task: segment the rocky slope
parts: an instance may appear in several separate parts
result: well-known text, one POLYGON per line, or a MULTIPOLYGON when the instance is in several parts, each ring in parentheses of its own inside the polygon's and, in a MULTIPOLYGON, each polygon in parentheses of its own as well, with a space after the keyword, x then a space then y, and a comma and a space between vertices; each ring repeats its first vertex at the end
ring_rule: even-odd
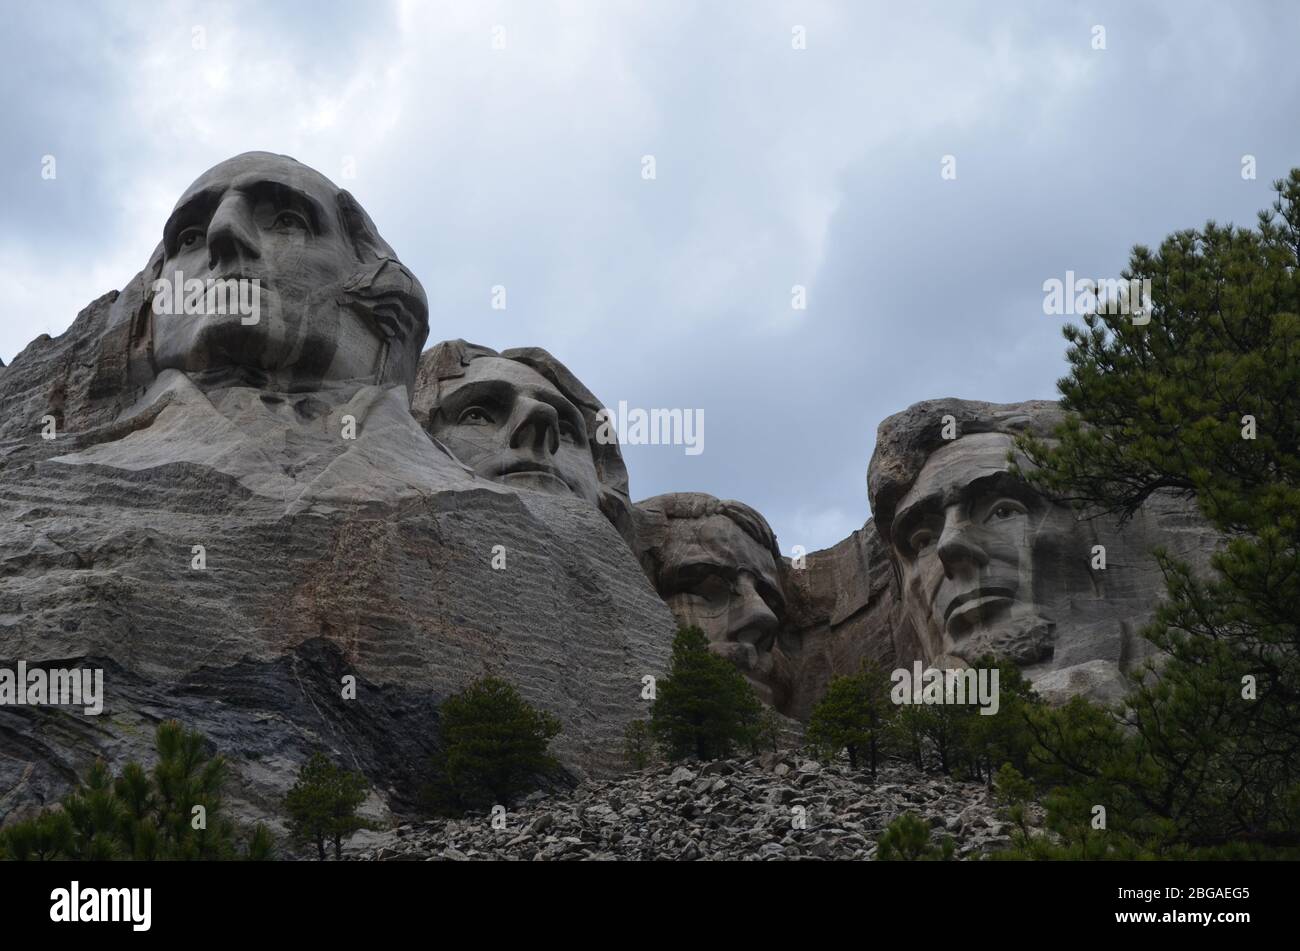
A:
POLYGON ((823 765, 798 753, 768 754, 754 758, 660 766, 612 780, 584 782, 568 793, 532 795, 504 817, 504 828, 494 828, 490 814, 404 825, 382 833, 359 833, 347 848, 347 858, 378 861, 521 860, 859 860, 875 858, 879 834, 896 817, 909 810, 930 823, 934 842, 951 835, 959 859, 975 859, 1009 845, 1009 829, 984 786, 920 772, 909 766, 889 764, 874 778, 843 763, 823 765), (806 827, 796 828, 801 808, 806 827))

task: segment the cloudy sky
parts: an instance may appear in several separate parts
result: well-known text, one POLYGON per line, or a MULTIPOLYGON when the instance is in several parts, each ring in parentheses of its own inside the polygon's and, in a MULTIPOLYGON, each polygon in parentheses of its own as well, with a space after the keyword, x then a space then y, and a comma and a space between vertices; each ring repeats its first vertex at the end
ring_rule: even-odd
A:
POLYGON ((430 294, 432 342, 457 336, 494 347, 546 346, 609 405, 703 410, 704 452, 688 456, 680 445, 627 447, 634 497, 693 489, 746 501, 768 515, 784 550, 832 545, 869 517, 864 478, 879 420, 917 400, 946 396, 1002 401, 1052 397, 1064 368, 1061 318, 1043 315, 1043 281, 1057 276, 1116 276, 1132 246, 1211 219, 1249 225, 1272 198, 1268 183, 1299 162, 1300 5, 1285 3, 904 3, 723 1, 171 3, 164 14, 138 3, 5 3, 0 153, 0 355, 7 363, 37 334, 61 332, 88 301, 127 282, 146 262, 175 199, 208 166, 253 148, 293 155, 353 192, 430 294), (506 309, 491 308, 492 286, 506 286, 506 309), (793 286, 806 287, 807 309, 792 308, 793 286), (1245 155, 1255 156, 1257 178, 1242 178, 1245 155), (643 177, 643 156, 654 156, 654 179, 643 177))

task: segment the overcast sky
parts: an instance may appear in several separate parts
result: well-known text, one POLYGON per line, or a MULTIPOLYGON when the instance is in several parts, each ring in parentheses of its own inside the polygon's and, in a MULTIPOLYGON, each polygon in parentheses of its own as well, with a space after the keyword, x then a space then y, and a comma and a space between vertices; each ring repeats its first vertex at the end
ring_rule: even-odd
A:
POLYGON ((950 396, 997 401, 1051 398, 1064 368, 1061 318, 1043 315, 1043 281, 1075 274, 1116 277, 1132 246, 1211 219, 1249 225, 1272 198, 1268 183, 1300 162, 1300 5, 1280 2, 1038 3, 695 2, 446 2, 170 3, 165 14, 139 3, 4 3, 0 161, 0 357, 7 362, 40 332, 59 334, 91 299, 125 284, 146 262, 175 199, 205 168, 253 148, 293 155, 353 192, 431 297, 431 343, 456 336, 494 347, 543 345, 568 365, 606 404, 703 410, 704 452, 688 456, 681 446, 626 447, 633 498, 687 489, 743 500, 767 515, 784 550, 832 545, 869 517, 864 480, 879 420, 921 399, 950 396), (807 287, 807 309, 791 308, 792 286, 807 287), (491 309, 492 286, 506 286, 506 310, 491 309), (1242 179, 1242 156, 1255 156, 1257 178, 1242 179), (41 178, 43 156, 55 156, 56 178, 41 178), (955 157, 955 180, 941 177, 944 156, 955 157), (655 157, 655 179, 642 177, 645 155, 655 157))

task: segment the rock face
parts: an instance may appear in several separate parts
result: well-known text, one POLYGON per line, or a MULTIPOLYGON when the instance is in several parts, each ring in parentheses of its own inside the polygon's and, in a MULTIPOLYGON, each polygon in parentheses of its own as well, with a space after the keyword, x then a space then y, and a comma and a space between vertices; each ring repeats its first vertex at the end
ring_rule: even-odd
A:
POLYGON ((952 837, 957 859, 976 859, 1010 845, 1010 829, 982 784, 964 783, 897 765, 883 766, 875 780, 842 764, 823 765, 790 752, 749 759, 657 767, 618 780, 585 782, 567 794, 531 797, 505 817, 504 828, 494 829, 490 815, 474 815, 462 820, 405 825, 380 835, 357 834, 350 844, 348 857, 384 861, 492 860, 541 861, 674 859, 679 860, 801 861, 873 859, 882 830, 902 813, 912 812, 930 825, 932 842, 952 837), (801 810, 804 828, 795 827, 801 810))
POLYGON ((422 294, 352 198, 290 160, 254 152, 211 170, 183 198, 151 263, 123 290, 95 300, 60 338, 38 337, 0 376, 0 665, 104 668, 106 699, 100 717, 47 707, 0 707, 0 819, 17 818, 57 799, 95 758, 151 760, 153 724, 171 716, 205 732, 234 766, 233 812, 242 819, 274 817, 300 763, 317 747, 365 773, 381 798, 374 810, 407 810, 437 736, 437 705, 476 676, 491 673, 513 681, 527 700, 559 717, 563 729, 553 748, 575 777, 618 769, 624 724, 645 715, 641 677, 664 674, 674 625, 620 533, 590 500, 503 486, 472 472, 431 439, 410 411, 419 347, 428 332, 422 294), (156 279, 175 265, 203 277, 246 273, 256 261, 266 307, 257 323, 201 314, 191 320, 158 313, 156 279), (356 678, 355 699, 344 698, 347 676, 356 678))
POLYGON ((1051 501, 1009 472, 1007 455, 1020 432, 1048 439, 1064 414, 1051 400, 1002 405, 946 398, 922 402, 881 422, 867 478, 874 518, 837 546, 808 555, 803 570, 785 561, 782 585, 789 604, 782 641, 800 645, 790 656, 791 714, 804 718, 832 676, 854 672, 865 658, 889 670, 920 661, 938 666, 964 666, 987 652, 1019 664, 1042 696, 1057 704, 1078 695, 1102 702, 1116 702, 1127 690, 1124 676, 1154 648, 1139 636, 1165 588, 1152 551, 1158 546, 1203 572, 1220 541, 1187 500, 1159 493, 1126 525, 1051 501))
MULTIPOLYGON (((1055 403, 923 402, 882 422, 868 477, 874 522, 800 564, 782 558, 768 524, 749 507, 692 492, 660 496, 633 509, 619 447, 597 437, 600 403, 556 358, 536 347, 497 352, 452 339, 420 355, 430 329, 425 293, 352 196, 290 158, 251 152, 209 169, 180 199, 149 262, 127 285, 89 305, 62 336, 37 338, 0 373, 0 664, 104 670, 102 715, 45 706, 0 706, 0 822, 22 817, 58 799, 97 758, 150 760, 154 724, 171 717, 203 731, 232 764, 235 817, 279 820, 279 799, 310 752, 321 748, 365 775, 376 790, 371 815, 409 812, 438 737, 438 705, 476 676, 498 674, 562 722, 554 750, 575 781, 618 771, 625 724, 646 715, 641 678, 665 674, 676 619, 699 624, 783 714, 805 719, 831 678, 871 660, 889 669, 919 661, 960 666, 989 651, 1018 662, 1047 697, 1117 698, 1123 674, 1150 650, 1137 635, 1163 588, 1151 551, 1156 544, 1201 567, 1218 541, 1182 500, 1157 496, 1129 526, 1080 519, 1009 473, 1006 457, 1018 432, 1049 433, 1061 414, 1055 403), (234 292, 235 311, 209 303, 211 284, 234 292)), ((801 762, 774 762, 657 773, 592 787, 506 839, 454 825, 427 850, 516 856, 867 857, 875 834, 913 795, 801 762), (789 834, 791 803, 815 812, 817 835, 789 834)), ((967 827, 956 809, 980 798, 949 783, 918 794, 947 829, 967 827)))
POLYGON ((788 601, 781 641, 787 646, 781 660, 781 680, 788 685, 788 714, 805 721, 831 678, 856 672, 864 661, 872 661, 887 670, 909 665, 920 651, 907 626, 901 624, 896 588, 887 554, 871 519, 861 528, 831 548, 806 554, 803 567, 795 567, 790 558, 782 561, 782 586, 788 601))
POLYGON ((421 355, 415 384, 412 413, 436 441, 469 470, 488 480, 541 492, 583 498, 599 508, 634 548, 635 542, 627 471, 616 439, 605 439, 598 416, 602 408, 598 399, 554 356, 540 347, 512 348, 501 353, 460 339, 439 343, 421 355))
POLYGON ((681 625, 699 627, 710 642, 710 650, 731 661, 745 675, 761 699, 784 713, 788 708, 788 691, 778 675, 783 645, 777 643, 784 603, 778 566, 780 555, 772 530, 760 514, 748 506, 733 500, 721 500, 703 493, 669 493, 638 502, 635 508, 636 541, 640 558, 650 580, 681 625))

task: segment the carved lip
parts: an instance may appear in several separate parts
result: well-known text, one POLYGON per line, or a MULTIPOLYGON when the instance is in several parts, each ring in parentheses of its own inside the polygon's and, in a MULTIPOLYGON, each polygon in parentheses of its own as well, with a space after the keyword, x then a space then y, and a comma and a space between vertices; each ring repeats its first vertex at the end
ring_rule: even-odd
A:
POLYGON ((555 467, 541 463, 525 460, 505 464, 498 470, 497 477, 503 479, 515 475, 531 475, 548 477, 564 487, 568 491, 572 490, 555 467))
POLYGON ((543 463, 526 460, 521 460, 504 464, 499 470, 499 475, 505 475, 519 473, 541 473, 553 475, 559 477, 558 470, 553 466, 543 463))
POLYGON ((1011 588, 998 586, 988 586, 974 589, 955 596, 949 603, 945 611, 945 622, 949 623, 957 617, 973 611, 978 612, 991 605, 1005 601, 1014 601, 1016 592, 1011 588))

